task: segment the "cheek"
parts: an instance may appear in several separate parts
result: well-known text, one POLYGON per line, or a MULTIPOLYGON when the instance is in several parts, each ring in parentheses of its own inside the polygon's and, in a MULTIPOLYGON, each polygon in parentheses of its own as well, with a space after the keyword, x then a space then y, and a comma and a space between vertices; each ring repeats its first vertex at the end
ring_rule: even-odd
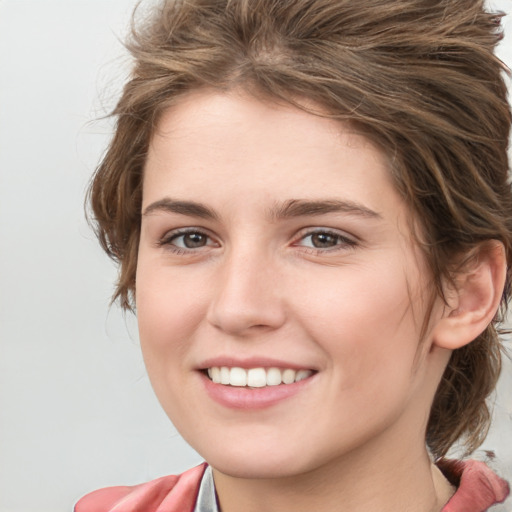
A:
POLYGON ((178 366, 185 363, 184 357, 190 344, 190 337, 204 317, 206 310, 207 300, 203 289, 188 283, 186 279, 174 274, 167 268, 163 267, 156 262, 147 261, 142 258, 139 262, 137 273, 136 298, 137 315, 141 346, 148 371, 151 378, 153 373, 161 370, 165 371, 164 365, 178 366))
POLYGON ((402 268, 392 269, 376 266, 372 268, 351 269, 345 273, 340 268, 339 279, 330 281, 328 286, 318 286, 313 279, 309 284, 310 291, 302 309, 307 313, 307 328, 312 336, 330 356, 330 363, 337 375, 337 386, 359 390, 372 387, 377 391, 382 384, 391 385, 394 379, 408 378, 416 355, 422 318, 419 304, 413 304, 402 268))
POLYGON ((162 269, 156 265, 146 265, 143 259, 137 273, 136 304, 141 348, 147 372, 156 395, 167 414, 179 429, 180 419, 189 417, 187 410, 190 406, 190 401, 183 402, 182 397, 189 392, 190 382, 182 377, 190 370, 190 348, 193 337, 204 315, 199 293, 175 276, 169 275, 169 269, 162 269))

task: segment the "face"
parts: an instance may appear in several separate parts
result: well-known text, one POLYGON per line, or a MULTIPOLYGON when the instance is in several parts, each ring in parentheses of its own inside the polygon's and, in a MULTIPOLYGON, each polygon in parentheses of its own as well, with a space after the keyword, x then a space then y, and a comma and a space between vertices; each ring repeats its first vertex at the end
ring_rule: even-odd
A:
POLYGON ((393 187, 385 154, 349 126, 290 107, 261 101, 237 91, 225 95, 204 91, 192 93, 163 115, 150 146, 143 184, 143 211, 136 283, 136 302, 142 349, 151 381, 163 407, 184 438, 217 470, 238 476, 271 477, 299 474, 342 461, 356 452, 394 450, 422 439, 428 410, 441 370, 433 364, 430 338, 419 341, 426 305, 426 270, 409 234, 407 209, 393 187))

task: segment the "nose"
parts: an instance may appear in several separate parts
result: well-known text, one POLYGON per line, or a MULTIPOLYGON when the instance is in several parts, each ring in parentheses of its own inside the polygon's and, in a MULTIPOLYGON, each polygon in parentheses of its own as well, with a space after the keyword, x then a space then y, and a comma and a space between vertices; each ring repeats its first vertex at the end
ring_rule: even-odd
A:
POLYGON ((246 254, 233 252, 221 265, 216 275, 215 293, 208 310, 207 319, 214 327, 234 336, 245 336, 270 330, 278 329, 285 321, 286 317, 283 299, 280 293, 280 279, 278 267, 271 259, 260 253, 246 254))

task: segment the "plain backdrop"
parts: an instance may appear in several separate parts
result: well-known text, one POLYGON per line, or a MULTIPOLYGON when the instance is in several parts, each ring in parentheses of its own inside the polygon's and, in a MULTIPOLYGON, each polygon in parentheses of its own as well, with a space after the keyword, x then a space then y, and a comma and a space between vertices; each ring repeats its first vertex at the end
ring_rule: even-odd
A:
MULTIPOLYGON (((135 320, 108 306, 116 270, 99 248, 84 218, 83 198, 87 183, 111 133, 111 122, 102 118, 113 106, 130 64, 119 40, 125 35, 134 0, 0 0, 0 512, 71 512, 74 502, 85 493, 102 486, 139 483, 165 474, 180 472, 202 460, 183 442, 158 405, 146 377, 138 345, 135 320)), ((507 363, 497 398, 495 426, 483 448, 497 452, 495 467, 512 480, 512 366, 507 363)), ((500 56, 512 64, 512 22, 504 19, 508 37, 500 47, 500 56)), ((512 13, 512 0, 496 0, 491 5, 512 13)))

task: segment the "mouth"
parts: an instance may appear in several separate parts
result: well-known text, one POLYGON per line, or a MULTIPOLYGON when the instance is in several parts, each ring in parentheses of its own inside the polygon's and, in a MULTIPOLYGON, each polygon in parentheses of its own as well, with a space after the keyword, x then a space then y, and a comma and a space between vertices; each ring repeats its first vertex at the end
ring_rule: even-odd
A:
POLYGON ((273 367, 267 368, 259 367, 246 369, 239 367, 229 367, 225 366, 217 367, 213 366, 202 371, 214 384, 218 384, 235 387, 258 388, 287 385, 302 381, 312 376, 316 371, 309 369, 301 369, 281 368, 273 367))

